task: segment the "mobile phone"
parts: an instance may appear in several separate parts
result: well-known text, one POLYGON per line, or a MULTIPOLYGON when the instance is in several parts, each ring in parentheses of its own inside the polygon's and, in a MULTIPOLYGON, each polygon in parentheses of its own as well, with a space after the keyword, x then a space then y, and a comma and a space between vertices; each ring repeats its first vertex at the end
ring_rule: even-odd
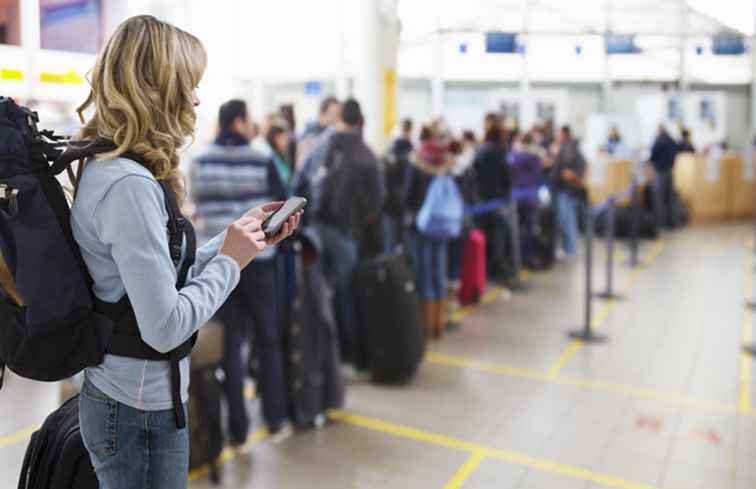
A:
POLYGON ((272 237, 278 234, 283 226, 288 220, 292 216, 304 208, 307 204, 307 201, 304 197, 295 197, 290 198, 276 211, 265 220, 262 225, 262 229, 266 237, 272 237))

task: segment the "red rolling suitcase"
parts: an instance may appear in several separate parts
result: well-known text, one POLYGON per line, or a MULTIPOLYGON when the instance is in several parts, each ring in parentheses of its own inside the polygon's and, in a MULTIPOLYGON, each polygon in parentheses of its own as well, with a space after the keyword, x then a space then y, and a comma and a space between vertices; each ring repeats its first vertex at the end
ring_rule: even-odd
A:
POLYGON ((478 229, 474 229, 469 234, 464 246, 462 272, 462 284, 459 293, 459 299, 462 304, 466 305, 479 302, 485 291, 486 285, 486 239, 484 234, 478 229))

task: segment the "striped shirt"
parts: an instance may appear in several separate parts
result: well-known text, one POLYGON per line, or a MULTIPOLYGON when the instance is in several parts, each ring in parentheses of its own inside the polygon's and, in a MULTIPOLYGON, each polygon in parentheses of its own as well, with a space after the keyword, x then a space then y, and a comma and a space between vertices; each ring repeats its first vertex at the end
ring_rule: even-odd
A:
MULTIPOLYGON (((249 209, 268 202, 283 199, 285 194, 282 182, 271 158, 253 149, 249 144, 231 145, 211 144, 203 154, 194 160, 190 171, 192 199, 196 207, 198 241, 203 242, 220 233, 231 223, 246 213, 249 209)), ((269 247, 256 259, 271 259, 275 252, 275 247, 269 247)))

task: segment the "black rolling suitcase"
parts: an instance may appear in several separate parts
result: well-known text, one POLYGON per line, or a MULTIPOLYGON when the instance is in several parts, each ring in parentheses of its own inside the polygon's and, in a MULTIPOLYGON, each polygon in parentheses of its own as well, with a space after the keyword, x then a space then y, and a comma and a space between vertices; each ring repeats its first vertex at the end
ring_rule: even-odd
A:
POLYGON ((414 277, 404 258, 400 253, 395 255, 385 255, 365 261, 358 266, 354 280, 356 319, 360 329, 360 338, 367 357, 367 362, 373 382, 381 383, 396 383, 408 381, 413 377, 422 359, 425 349, 425 337, 422 325, 420 306, 415 290, 414 277))
POLYGON ((79 429, 79 396, 76 395, 47 417, 41 428, 33 434, 24 458, 18 489, 98 489, 98 482, 87 451, 83 443, 79 429))
POLYGON ((191 380, 189 388, 189 407, 190 469, 195 469, 204 465, 209 465, 210 480, 217 485, 220 481, 220 473, 217 461, 223 449, 223 440, 221 420, 221 399, 223 391, 219 376, 223 351, 224 326, 214 320, 199 329, 197 341, 191 355, 191 380))

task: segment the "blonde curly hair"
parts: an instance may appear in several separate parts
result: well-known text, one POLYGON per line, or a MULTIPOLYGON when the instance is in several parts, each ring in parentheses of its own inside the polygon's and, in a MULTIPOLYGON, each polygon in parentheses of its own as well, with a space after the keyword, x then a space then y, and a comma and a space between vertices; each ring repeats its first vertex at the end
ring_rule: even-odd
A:
POLYGON ((193 93, 204 73, 207 61, 207 54, 201 42, 194 36, 154 17, 145 15, 130 18, 119 26, 99 56, 89 76, 91 89, 87 100, 76 110, 83 125, 75 140, 107 139, 115 142, 116 150, 98 155, 100 159, 116 158, 128 151, 137 154, 144 160, 144 164, 157 179, 166 181, 180 199, 184 197, 184 183, 179 167, 178 149, 194 134, 196 119, 193 102, 193 93), (90 119, 86 121, 85 112, 90 109, 94 110, 90 119))

